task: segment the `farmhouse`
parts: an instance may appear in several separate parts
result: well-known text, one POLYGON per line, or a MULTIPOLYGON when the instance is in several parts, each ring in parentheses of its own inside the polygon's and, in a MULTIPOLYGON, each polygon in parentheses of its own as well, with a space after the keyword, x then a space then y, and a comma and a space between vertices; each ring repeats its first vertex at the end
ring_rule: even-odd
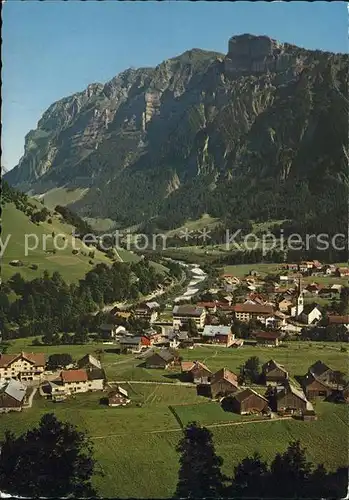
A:
POLYGON ((346 329, 349 330, 349 316, 329 315, 328 318, 328 324, 331 325, 342 326, 340 325, 345 326, 346 329))
POLYGON ((20 381, 12 379, 8 381, 2 381, 0 384, 0 413, 4 412, 13 411, 21 411, 26 400, 26 394, 27 388, 20 381))
POLYGON ((52 382, 58 387, 62 387, 66 394, 76 393, 99 390, 103 390, 104 384, 104 374, 103 370, 95 369, 86 370, 84 369, 78 369, 74 370, 63 370, 60 375, 59 379, 52 382))
POLYGON ((198 361, 181 362, 181 367, 182 373, 186 375, 186 379, 196 384, 208 384, 212 373, 204 364, 198 361))
POLYGON ((287 298, 283 298, 278 304, 278 307, 280 311, 284 313, 288 313, 292 305, 292 301, 287 298))
POLYGON ((211 397, 214 399, 220 397, 225 397, 238 391, 238 378, 236 374, 225 368, 222 369, 213 374, 210 380, 211 397))
POLYGON ((334 374, 333 370, 324 363, 319 360, 309 367, 308 372, 308 373, 313 375, 317 380, 319 380, 324 383, 332 383, 334 380, 334 374))
POLYGON ((133 351, 138 351, 140 350, 142 345, 150 345, 150 341, 144 336, 125 336, 119 340, 120 348, 120 352, 123 353, 129 353, 133 351))
POLYGON ((159 368, 166 369, 175 364, 176 357, 173 353, 166 349, 161 350, 153 353, 145 359, 145 364, 146 368, 159 368))
POLYGON ((108 393, 108 406, 112 407, 125 406, 131 401, 129 398, 128 393, 126 390, 119 386, 117 386, 117 388, 108 393))
POLYGON ((90 354, 87 354, 77 362, 77 364, 78 368, 89 369, 102 369, 102 366, 99 360, 98 360, 90 354))
POLYGON ((201 335, 202 339, 205 343, 212 344, 220 344, 229 347, 233 342, 235 335, 231 331, 231 326, 215 325, 206 325, 201 335))
POLYGON ((242 414, 256 413, 260 413, 268 409, 268 400, 250 388, 247 388, 234 395, 231 399, 231 403, 233 411, 242 414))
POLYGON ((283 366, 279 364, 272 359, 266 363, 262 367, 262 373, 266 384, 270 385, 279 384, 283 384, 288 378, 288 373, 283 366))
POLYGON ((206 309, 202 307, 198 307, 189 305, 176 305, 173 309, 173 328, 177 329, 188 324, 189 320, 194 320, 198 328, 202 329, 205 325, 206 313, 206 309))
POLYGON ((141 318, 146 320, 152 323, 157 320, 158 314, 158 310, 160 306, 157 302, 145 302, 145 303, 138 305, 134 312, 136 318, 141 318))
POLYGON ((313 399, 318 397, 325 398, 329 397, 332 394, 333 388, 328 385, 315 377, 312 373, 307 373, 303 379, 302 383, 303 389, 305 394, 308 399, 313 399))
POLYGON ((22 381, 40 381, 45 370, 45 355, 42 353, 28 353, 22 352, 19 354, 4 354, 0 355, 0 379, 10 380, 12 378, 16 378, 22 381))
POLYGON ((244 304, 240 303, 233 306, 233 311, 234 309, 236 319, 243 322, 248 322, 252 319, 262 320, 269 316, 273 314, 274 310, 272 306, 267 305, 253 304, 244 303, 244 304))
POLYGON ((303 413, 307 408, 308 401, 307 401, 306 397, 302 391, 297 389, 290 383, 286 383, 284 387, 279 391, 277 393, 276 399, 277 407, 277 411, 284 411, 299 412, 303 413))
POLYGON ((282 332, 278 331, 258 331, 260 332, 255 332, 252 334, 253 336, 256 340, 258 344, 274 347, 277 347, 281 342, 282 332))

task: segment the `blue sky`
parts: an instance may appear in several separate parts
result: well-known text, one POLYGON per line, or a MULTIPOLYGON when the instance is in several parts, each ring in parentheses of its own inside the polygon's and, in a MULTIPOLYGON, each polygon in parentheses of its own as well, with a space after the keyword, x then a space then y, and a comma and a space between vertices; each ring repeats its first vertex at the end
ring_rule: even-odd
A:
POLYGON ((293 2, 289 3, 245 2, 228 3, 198 2, 117 2, 106 0, 102 2, 60 1, 47 0, 43 2, 7 0, 3 9, 3 61, 2 164, 9 169, 16 165, 23 152, 25 134, 36 125, 42 114, 51 103, 67 95, 84 89, 89 83, 106 81, 128 67, 151 66, 194 47, 226 52, 229 38, 233 35, 245 33, 262 34, 311 49, 320 49, 338 52, 348 52, 348 18, 346 2, 293 2))

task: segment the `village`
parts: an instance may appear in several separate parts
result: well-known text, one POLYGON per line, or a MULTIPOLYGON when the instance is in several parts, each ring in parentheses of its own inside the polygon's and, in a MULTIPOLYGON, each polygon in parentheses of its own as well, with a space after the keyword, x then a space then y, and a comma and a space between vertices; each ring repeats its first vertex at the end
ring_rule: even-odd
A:
MULTIPOLYGON (((202 286, 195 295, 191 294, 163 308, 155 301, 141 303, 131 310, 121 306, 113 308, 108 314, 109 322, 99 326, 106 347, 122 356, 133 359, 142 370, 168 373, 173 386, 195 387, 198 395, 215 402, 227 411, 243 415, 252 415, 267 419, 286 416, 310 420, 318 419, 313 401, 322 400, 349 403, 349 386, 346 374, 329 366, 321 359, 309 364, 306 373, 291 374, 287 366, 278 361, 278 353, 305 330, 315 328, 339 328, 349 334, 349 315, 329 314, 317 302, 317 298, 339 300, 344 286, 336 281, 348 277, 349 269, 312 262, 280 265, 279 275, 261 278, 259 271, 252 270, 242 278, 223 272, 214 279, 210 289, 200 280, 202 286), (213 370, 199 355, 202 347, 227 352, 232 359, 246 348, 254 353, 235 372, 225 365, 213 370), (138 319, 144 327, 141 333, 133 333, 126 328, 130 317, 138 319), (258 365, 259 349, 270 349, 269 360, 258 365), (316 283, 316 277, 327 276, 326 284, 316 283)), ((23 411, 35 404, 34 394, 54 403, 66 404, 79 393, 99 392, 106 407, 132 407, 132 398, 122 380, 110 379, 98 354, 87 354, 76 360, 59 359, 52 370, 52 359, 44 352, 22 352, 0 355, 0 412, 23 411)), ((62 352, 69 351, 69 347, 62 346, 62 352)))

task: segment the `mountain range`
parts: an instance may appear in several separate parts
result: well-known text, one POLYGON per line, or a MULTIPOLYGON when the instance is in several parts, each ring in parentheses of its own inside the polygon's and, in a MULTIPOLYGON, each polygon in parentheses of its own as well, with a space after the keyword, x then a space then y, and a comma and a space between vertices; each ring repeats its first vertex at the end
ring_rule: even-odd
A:
POLYGON ((287 220, 298 226, 335 231, 347 226, 348 164, 348 55, 308 50, 263 36, 245 35, 234 36, 229 40, 227 55, 194 48, 153 68, 127 69, 105 84, 93 83, 85 90, 55 102, 45 111, 36 128, 26 135, 24 155, 17 166, 5 175, 5 179, 20 190, 45 197, 46 193, 58 190, 79 195, 70 197, 69 207, 83 217, 110 218, 123 227, 145 223, 159 229, 169 229, 207 213, 222 220, 226 225, 231 221, 245 221, 287 220))

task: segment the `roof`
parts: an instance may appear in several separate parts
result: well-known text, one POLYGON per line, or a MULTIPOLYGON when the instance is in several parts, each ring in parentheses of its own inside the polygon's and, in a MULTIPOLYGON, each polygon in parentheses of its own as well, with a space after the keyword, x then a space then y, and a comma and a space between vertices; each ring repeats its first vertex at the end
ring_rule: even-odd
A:
POLYGON ((328 319, 329 324, 349 324, 349 316, 340 316, 330 315, 329 314, 328 319))
POLYGON ((285 370, 284 366, 276 362, 276 361, 272 359, 270 360, 262 366, 262 370, 268 372, 276 368, 277 368, 286 373, 287 373, 287 370, 285 370))
POLYGON ((236 387, 238 387, 238 383, 237 379, 238 379, 237 375, 226 368, 223 368, 219 370, 212 376, 211 380, 211 384, 219 381, 223 379, 227 381, 236 387))
POLYGON ((275 340, 281 337, 282 333, 283 332, 275 331, 258 331, 260 332, 255 332, 251 335, 254 335, 252 336, 258 339, 275 340))
POLYGON ((319 306, 316 304, 306 304, 303 309, 302 314, 306 314, 307 315, 311 313, 314 309, 318 309, 320 313, 321 312, 319 306))
POLYGON ((218 325, 206 325, 203 330, 202 335, 203 336, 213 337, 217 335, 223 335, 227 336, 232 333, 231 332, 231 328, 230 326, 218 325))
POLYGON ((257 304, 243 304, 239 303, 241 304, 236 304, 233 308, 235 312, 255 313, 266 314, 272 314, 274 310, 272 306, 263 305, 257 304))
POLYGON ((303 383, 306 387, 315 381, 319 384, 328 389, 331 388, 330 386, 320 380, 311 373, 307 373, 303 379, 303 383))
POLYGON ((84 382, 88 380, 88 378, 87 373, 85 369, 79 369, 75 370, 63 370, 61 373, 61 378, 63 382, 84 382))
POLYGON ((105 379, 105 373, 103 369, 95 368, 93 369, 87 370, 87 374, 88 380, 98 380, 105 379))
POLYGON ((185 316, 189 316, 200 317, 201 315, 205 310, 203 307, 197 307, 189 305, 175 305, 173 309, 173 315, 185 316))
POLYGON ((199 307, 209 308, 213 308, 216 307, 216 302, 212 301, 212 302, 207 301, 209 302, 198 302, 197 305, 199 307))
POLYGON ((310 373, 316 377, 318 377, 330 370, 331 370, 327 365, 320 360, 319 360, 309 367, 308 372, 310 373))
POLYGON ((100 325, 99 329, 105 331, 112 331, 115 327, 115 325, 111 324, 104 324, 100 325))
POLYGON ((35 366, 45 366, 45 362, 46 362, 44 353, 28 353, 22 352, 18 354, 0 354, 0 367, 5 368, 11 364, 15 360, 22 358, 30 362, 35 366))
POLYGON ((281 397, 290 392, 297 397, 305 402, 307 402, 307 398, 306 397, 302 390, 298 389, 293 385, 291 383, 287 383, 283 389, 283 390, 276 396, 281 397))
POLYGON ((182 371, 191 371, 195 368, 201 368, 211 373, 211 371, 207 366, 202 363, 198 361, 191 361, 187 362, 182 362, 181 365, 182 371))
POLYGON ((175 356, 169 351, 167 349, 163 349, 161 350, 156 352, 152 352, 151 354, 152 355, 147 357, 148 361, 151 357, 156 356, 158 356, 159 357, 166 362, 170 362, 170 361, 174 360, 175 356))
POLYGON ((132 337, 124 337, 119 340, 120 344, 125 344, 136 345, 140 343, 141 341, 141 337, 139 336, 136 336, 132 337))
POLYGON ((240 402, 242 402, 249 398, 250 396, 255 395, 267 402, 269 401, 251 388, 247 388, 243 390, 234 395, 233 398, 240 402))
POLYGON ((100 361, 90 354, 88 354, 86 355, 78 361, 77 365, 81 368, 89 364, 90 364, 96 367, 97 368, 101 369, 101 365, 100 361))
POLYGON ((3 392, 19 402, 22 402, 26 394, 26 388, 22 383, 17 380, 11 379, 3 388, 3 392))

